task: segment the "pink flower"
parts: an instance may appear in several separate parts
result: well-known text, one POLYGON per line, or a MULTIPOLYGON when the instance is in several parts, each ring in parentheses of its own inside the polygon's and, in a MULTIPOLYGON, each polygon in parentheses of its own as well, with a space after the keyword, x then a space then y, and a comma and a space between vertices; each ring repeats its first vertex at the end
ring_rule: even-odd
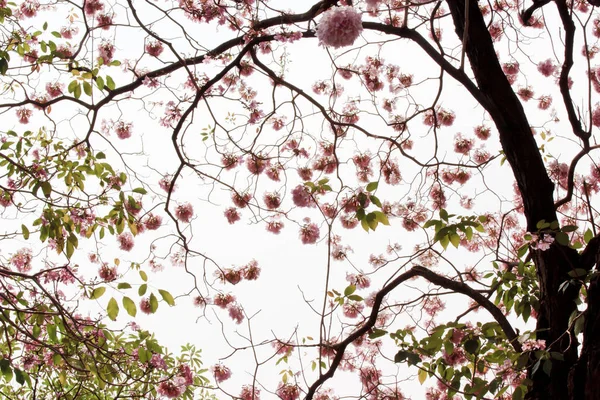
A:
POLYGON ((25 0, 20 6, 20 10, 22 14, 26 17, 30 18, 35 16, 40 6, 39 2, 36 0, 25 0))
POLYGON ((333 7, 323 13, 322 17, 317 26, 317 37, 322 44, 336 48, 348 46, 353 44, 363 30, 361 18, 361 14, 352 7, 345 6, 333 7))
POLYGON ((229 224, 233 224, 241 219, 240 215, 237 209, 233 207, 227 209, 223 212, 229 224))
POLYGON ((243 323, 244 318, 243 311, 240 305, 233 304, 228 307, 229 315, 237 324, 241 324, 242 321, 243 323))
POLYGON ((31 263, 32 259, 32 253, 31 249, 26 248, 22 248, 15 253, 10 259, 10 263, 21 273, 26 273, 32 269, 31 263))
POLYGON ((468 155, 471 150, 472 149, 474 144, 473 139, 464 138, 460 133, 455 136, 454 149, 454 151, 460 154, 468 155))
POLYGON ((72 39, 74 34, 77 34, 78 32, 78 28, 69 26, 70 27, 62 27, 60 31, 61 35, 64 39, 72 39))
POLYGON ((217 276, 219 276, 222 282, 228 282, 234 285, 235 285, 241 281, 242 277, 241 271, 236 269, 233 269, 229 268, 231 269, 226 269, 222 271, 218 271, 217 276))
MULTIPOLYGON (((166 175, 159 181, 159 185, 161 189, 168 193, 170 189, 172 178, 170 175, 166 175)), ((173 186, 173 191, 175 190, 175 186, 173 186)))
POLYGON ((145 52, 149 55, 154 57, 158 57, 163 51, 164 50, 163 45, 161 42, 157 41, 151 41, 146 44, 145 48, 145 52))
POLYGON ((7 207, 9 207, 12 203, 12 196, 10 192, 6 191, 0 189, 0 205, 1 205, 6 208, 7 207))
POLYGON ((235 155, 231 153, 224 153, 222 157, 222 162, 223 166, 226 170, 230 170, 234 168, 242 162, 242 158, 235 155))
POLYGON ((99 11, 103 10, 104 9, 104 5, 99 1, 101 0, 86 0, 84 4, 84 8, 85 14, 90 15, 92 15, 99 11))
POLYGON ((315 205, 311 194, 309 188, 303 185, 297 185, 292 191, 292 199, 295 205, 299 207, 310 207, 315 205))
POLYGON ((246 164, 247 168, 252 174, 257 175, 261 174, 264 170, 269 164, 269 161, 265 159, 252 155, 246 159, 246 164))
POLYGON ((127 232, 117 236, 117 239, 120 244, 120 249, 126 251, 130 251, 134 246, 134 240, 132 234, 128 232, 127 232))
POLYGON ((216 382, 220 383, 230 378, 231 376, 231 370, 227 367, 221 364, 217 364, 210 368, 215 378, 216 382))
POLYGON ((193 208, 191 204, 189 203, 183 203, 185 204, 178 205, 175 210, 175 215, 178 220, 185 223, 189 223, 190 222, 192 217, 193 217, 193 208))
POLYGON ((96 19, 98 27, 103 29, 104 30, 108 30, 110 27, 111 24, 112 26, 114 14, 110 13, 103 13, 98 15, 97 15, 96 19))
POLYGON ((600 106, 596 105, 596 107, 593 112, 592 115, 592 124, 597 127, 600 127, 600 106))
POLYGON ((364 308, 364 304, 360 302, 348 302, 343 305, 343 315, 349 318, 354 318, 358 317, 364 308))
POLYGON ((59 83, 47 83, 46 86, 46 90, 48 94, 51 98, 54 98, 59 96, 63 94, 62 90, 63 90, 64 85, 63 85, 59 83))
POLYGON ((144 222, 145 227, 149 230, 157 230, 162 224, 162 217, 149 213, 146 218, 144 222))
POLYGON ((257 280, 260 274, 261 270, 262 269, 258 266, 258 262, 256 260, 252 260, 249 264, 242 268, 242 271, 244 279, 251 280, 257 280))
POLYGON ((539 100, 538 107, 539 108, 542 110, 546 110, 547 109, 551 106, 552 102, 552 97, 548 95, 543 95, 545 96, 541 96, 539 100))
POLYGON ((99 268, 98 273, 99 277, 105 281, 106 282, 111 282, 117 279, 118 276, 116 267, 109 267, 108 263, 103 263, 101 267, 99 268))
POLYGON ((275 234, 279 234, 284 226, 284 225, 282 222, 278 221, 269 221, 266 228, 267 230, 268 231, 275 234))
POLYGON ((151 314, 152 312, 152 308, 151 303, 149 298, 142 298, 140 301, 139 307, 142 312, 146 314, 151 314))
POLYGON ((279 194, 277 193, 265 193, 263 200, 267 208, 271 210, 276 209, 281 205, 281 199, 279 194))
POLYGON ((240 194, 236 192, 232 194, 232 200, 235 206, 239 208, 245 208, 248 204, 252 197, 252 195, 248 192, 246 192, 240 195, 240 194))
POLYGON ((556 71, 557 67, 552 61, 551 59, 546 59, 548 60, 539 63, 538 66, 538 71, 543 75, 546 77, 550 76, 556 71))
POLYGON ((439 312, 445 309, 445 304, 438 298, 440 297, 429 297, 424 302, 422 307, 425 312, 429 315, 433 317, 439 312))
POLYGON ((239 397, 240 395, 241 400, 259 400, 260 398, 260 389, 255 387, 254 388, 250 385, 244 385, 241 391, 239 397))
POLYGON ((186 388, 184 383, 185 379, 181 377, 176 377, 171 380, 161 382, 157 390, 159 394, 168 398, 174 398, 178 397, 184 393, 186 388))
POLYGON ((318 226, 314 223, 306 223, 300 230, 300 238, 303 244, 314 244, 318 240, 320 236, 320 232, 318 226))
POLYGON ((214 297, 213 301, 214 305, 219 306, 217 307, 225 308, 230 304, 236 301, 234 296, 230 294, 219 293, 214 297))
POLYGON ((295 400, 299 399, 300 395, 300 391, 298 387, 298 386, 291 384, 281 384, 280 382, 280 385, 276 392, 277 395, 283 400, 295 400))
POLYGON ((477 137, 482 140, 487 140, 491 135, 491 129, 488 127, 481 125, 474 128, 474 132, 477 137))
POLYGON ((29 108, 22 107, 16 110, 16 114, 19 119, 19 122, 23 124, 27 124, 29 122, 29 118, 32 116, 32 112, 29 108))
POLYGON ((109 64, 112 60, 114 55, 115 49, 114 45, 111 43, 107 41, 102 41, 98 46, 98 50, 100 57, 101 57, 104 64, 109 64))
POLYGON ((132 123, 130 122, 118 121, 115 125, 115 131, 117 135, 120 139, 126 139, 130 137, 131 137, 131 133, 132 123))

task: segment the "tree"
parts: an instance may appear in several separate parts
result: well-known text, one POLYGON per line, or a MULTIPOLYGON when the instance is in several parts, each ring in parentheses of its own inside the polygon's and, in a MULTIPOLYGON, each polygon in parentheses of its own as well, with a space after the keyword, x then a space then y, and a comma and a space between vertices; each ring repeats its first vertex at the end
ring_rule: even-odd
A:
MULTIPOLYGON (((0 306, 1 393, 9 398, 138 398, 227 396, 247 400, 272 395, 285 399, 335 399, 333 388, 358 398, 403 399, 399 377, 416 374, 429 399, 597 399, 600 394, 600 308, 596 195, 600 190, 595 129, 600 127, 600 67, 593 65, 600 36, 600 18, 592 2, 562 0, 525 2, 325 0, 308 5, 249 0, 184 0, 162 3, 124 1, 32 2, 1 4, 2 142, 0 157, 3 222, 0 306), (219 228, 209 224, 217 206, 233 231, 243 229, 242 216, 258 234, 250 240, 255 249, 274 235, 298 235, 298 247, 324 249, 322 282, 301 288, 308 309, 319 315, 317 327, 304 322, 286 337, 254 338, 251 322, 261 319, 232 287, 244 280, 261 294, 260 258, 239 267, 223 267, 224 252, 209 254, 204 244, 219 228), (202 371, 198 350, 189 345, 175 358, 147 331, 137 326, 138 310, 150 315, 174 304, 195 303, 202 318, 219 318, 225 336, 234 333, 218 315, 228 315, 233 323, 247 322, 247 346, 232 345, 233 352, 252 351, 251 379, 234 394, 225 382, 233 374, 226 360, 202 371), (335 377, 349 372, 359 377, 359 387, 336 387, 335 377), (262 378, 257 371, 269 363, 283 369, 278 377, 262 378), (173 291, 157 273, 183 277, 173 291), (160 272, 166 259, 183 269, 160 272), (372 241, 379 247, 364 261, 372 241), (133 319, 125 327, 123 310, 133 319), (453 310, 443 311, 448 297, 453 310), (317 338, 299 333, 313 330, 317 338)), ((275 304, 268 298, 260 304, 266 309, 275 304)), ((295 280, 303 271, 287 272, 295 280)))

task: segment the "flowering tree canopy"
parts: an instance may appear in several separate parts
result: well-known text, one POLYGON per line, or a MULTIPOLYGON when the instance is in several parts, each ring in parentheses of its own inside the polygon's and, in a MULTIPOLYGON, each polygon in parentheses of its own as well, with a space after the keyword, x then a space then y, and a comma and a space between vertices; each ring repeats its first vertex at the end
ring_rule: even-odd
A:
POLYGON ((0 115, 0 210, 2 217, 0 264, 0 393, 7 398, 114 399, 118 398, 365 399, 600 399, 600 236, 597 223, 600 180, 597 134, 600 123, 600 67, 594 63, 600 44, 600 16, 593 1, 362 0, 299 2, 271 0, 188 0, 147 2, 128 0, 27 0, 16 4, 0 0, 0 115), (169 313, 218 328, 211 334, 172 329, 187 345, 173 355, 147 327, 159 324, 169 313), (197 347, 211 348, 216 334, 229 345, 205 369, 197 347))

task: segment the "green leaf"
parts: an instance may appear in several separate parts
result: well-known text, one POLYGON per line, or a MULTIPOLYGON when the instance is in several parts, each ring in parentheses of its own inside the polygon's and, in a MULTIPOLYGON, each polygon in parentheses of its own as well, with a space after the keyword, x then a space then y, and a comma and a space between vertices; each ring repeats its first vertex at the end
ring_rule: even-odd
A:
POLYGON ((76 87, 79 85, 78 81, 74 80, 70 82, 68 86, 68 91, 69 93, 73 93, 74 92, 76 87))
POLYGON ((456 233, 450 233, 449 238, 449 240, 455 248, 458 248, 460 243, 460 238, 458 234, 456 233))
POLYGON ((386 214, 380 211, 374 211, 373 213, 375 214, 376 218, 376 220, 384 225, 389 226, 390 224, 388 218, 386 214))
POLYGON ((439 212, 440 218, 445 221, 448 221, 448 214, 446 210, 444 209, 440 209, 439 212))
POLYGON ((48 334, 49 339, 53 342, 58 342, 57 333, 57 329, 56 325, 52 324, 48 324, 46 327, 46 330, 48 334))
POLYGON ((107 308, 108 317, 112 320, 115 321, 118 315, 119 311, 119 307, 117 302, 114 297, 109 300, 107 308))
POLYGON ((71 258, 74 253, 75 248, 72 242, 71 241, 67 241, 66 246, 66 256, 69 260, 71 258))
POLYGON ((345 297, 352 295, 356 290, 356 286, 354 285, 349 285, 349 286, 345 288, 344 292, 344 296, 347 296, 345 297))
POLYGON ((91 299, 97 299, 101 297, 106 291, 106 288, 104 287, 99 287, 92 290, 92 291, 89 297, 91 299))
POLYGON ((142 296, 146 293, 147 289, 147 284, 143 284, 139 287, 138 291, 138 295, 140 296, 142 296))
POLYGON ((439 241, 445 251, 447 249, 449 242, 449 240, 448 236, 442 236, 439 240, 439 241))
POLYGON ((25 382, 25 373, 19 369, 18 368, 14 368, 15 378, 18 384, 23 385, 25 382))
POLYGON ((147 194, 147 193, 146 189, 139 187, 141 188, 137 188, 133 189, 133 192, 136 193, 143 194, 141 195, 147 194))
POLYGON ((158 290, 164 301, 171 306, 175 306, 175 302, 173 296, 167 291, 159 289, 160 290, 158 290))
POLYGON ((131 317, 135 317, 136 316, 137 310, 136 306, 133 300, 128 297, 123 297, 122 302, 123 306, 127 312, 131 317))
POLYGON ((372 192, 376 190, 377 190, 378 186, 378 182, 371 182, 366 186, 366 190, 369 192, 372 192))
POLYGON ((52 35, 57 38, 62 38, 62 36, 60 32, 54 31, 50 33, 52 34, 52 35))
POLYGON ((512 400, 523 400, 524 398, 524 394, 522 389, 520 386, 516 388, 513 393, 512 400))
POLYGON ((387 331, 382 329, 377 328, 373 328, 372 332, 369 333, 368 336, 371 339, 375 339, 383 336, 387 334, 387 331))
POLYGON ((467 352, 471 354, 475 354, 476 353, 478 348, 479 348, 479 343, 477 340, 473 339, 468 339, 464 344, 464 348, 467 352))
POLYGON ((115 83, 111 77, 109 76, 107 76, 106 79, 106 87, 107 85, 109 89, 114 90, 116 87, 115 83))
POLYGON ((424 369, 420 369, 418 373, 418 379, 421 385, 424 383, 427 377, 427 371, 424 369))
POLYGON ((26 227, 23 223, 21 227, 22 229, 23 238, 26 240, 28 240, 30 233, 27 227, 26 227))
POLYGON ((562 232, 557 232, 555 238, 558 243, 564 246, 568 246, 570 241, 568 236, 566 233, 562 232))
POLYGON ((139 273, 140 276, 144 282, 147 282, 148 278, 146 273, 144 271, 140 270, 139 273))
POLYGON ((86 81, 84 81, 83 84, 83 90, 87 96, 92 96, 92 91, 93 93, 92 87, 90 83, 86 81))
POLYGON ((45 182, 41 182, 40 186, 45 197, 48 198, 51 196, 52 191, 52 187, 50 183, 47 181, 43 181, 45 182))
POLYGON ((123 282, 121 284, 120 282, 117 286, 118 289, 128 289, 132 287, 129 283, 123 282))
POLYGON ((0 74, 5 75, 7 71, 9 66, 7 60, 4 58, 0 58, 0 74))
POLYGON ((587 229, 585 233, 584 234, 584 240, 587 245, 594 236, 592 231, 590 230, 592 229, 587 229))
POLYGON ((82 91, 81 85, 78 83, 76 87, 74 89, 73 93, 75 98, 78 99, 81 97, 82 91))
POLYGON ((566 232, 573 232, 577 230, 578 230, 578 226, 574 225, 566 225, 561 228, 561 231, 566 232))
POLYGON ((150 301, 151 311, 152 313, 156 312, 156 311, 158 307, 158 301, 156 297, 152 292, 150 295, 150 301))

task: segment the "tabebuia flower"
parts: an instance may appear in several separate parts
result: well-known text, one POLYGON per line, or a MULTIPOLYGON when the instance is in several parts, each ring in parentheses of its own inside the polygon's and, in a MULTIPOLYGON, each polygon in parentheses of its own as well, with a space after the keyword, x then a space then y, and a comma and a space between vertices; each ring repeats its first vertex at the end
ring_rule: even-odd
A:
POLYGON ((146 314, 151 314, 152 312, 152 308, 151 303, 149 298, 142 298, 140 301, 139 307, 142 312, 146 314))
POLYGON ((314 206, 315 204, 309 189, 303 185, 297 185, 292 191, 292 199, 295 205, 299 207, 307 207, 314 206))
POLYGON ((157 41, 150 41, 152 42, 148 42, 145 46, 145 52, 149 55, 154 57, 158 57, 163 51, 164 50, 163 45, 161 42, 157 41))
POLYGON ((103 263, 98 272, 99 277, 105 281, 106 282, 111 282, 117 279, 118 274, 117 273, 117 268, 115 267, 110 267, 107 263, 103 263))
POLYGON ((314 223, 307 222, 300 230, 300 238, 303 244, 314 244, 319 239, 320 235, 319 227, 314 223))
POLYGON ((211 369, 215 378, 216 382, 220 383, 230 378, 231 376, 231 370, 227 367, 222 364, 218 364, 211 367, 211 369))
POLYGON ((280 383, 280 385, 277 390, 276 393, 282 400, 295 400, 299 398, 300 396, 300 391, 297 385, 289 384, 284 384, 280 383))
POLYGON ((125 251, 129 251, 133 248, 134 244, 134 240, 132 234, 128 232, 118 235, 117 239, 120 244, 119 248, 125 251))
POLYGON ((26 248, 22 248, 15 253, 10 259, 10 262, 19 272, 24 273, 30 271, 32 267, 31 265, 32 257, 32 253, 31 249, 26 248))
POLYGON ((240 215, 237 209, 233 207, 227 209, 223 212, 229 224, 233 224, 241 219, 240 215))
POLYGON ((120 139, 126 139, 130 137, 131 137, 132 122, 118 121, 115 125, 114 129, 117 135, 120 139))
POLYGON ((193 208, 191 204, 189 203, 183 203, 185 204, 178 205, 175 210, 175 217, 180 221, 185 223, 189 223, 190 222, 193 215, 193 208))
POLYGON ((185 381, 184 377, 175 377, 173 379, 161 382, 157 390, 159 394, 168 398, 176 398, 183 394, 186 388, 185 381))
POLYGON ((236 304, 232 304, 228 306, 229 315, 237 324, 241 324, 241 323, 244 319, 244 315, 241 306, 240 306, 236 304))
POLYGON ((260 398, 260 389, 256 387, 254 387, 250 385, 244 385, 239 395, 242 400, 259 400, 260 398))
POLYGON ((145 228, 149 230, 156 230, 161 226, 162 222, 162 217, 149 213, 144 221, 145 228))
POLYGON ((322 44, 336 48, 338 48, 352 45, 363 30, 361 18, 361 14, 352 7, 348 6, 342 6, 340 7, 333 7, 323 13, 322 17, 317 26, 317 37, 322 44))

